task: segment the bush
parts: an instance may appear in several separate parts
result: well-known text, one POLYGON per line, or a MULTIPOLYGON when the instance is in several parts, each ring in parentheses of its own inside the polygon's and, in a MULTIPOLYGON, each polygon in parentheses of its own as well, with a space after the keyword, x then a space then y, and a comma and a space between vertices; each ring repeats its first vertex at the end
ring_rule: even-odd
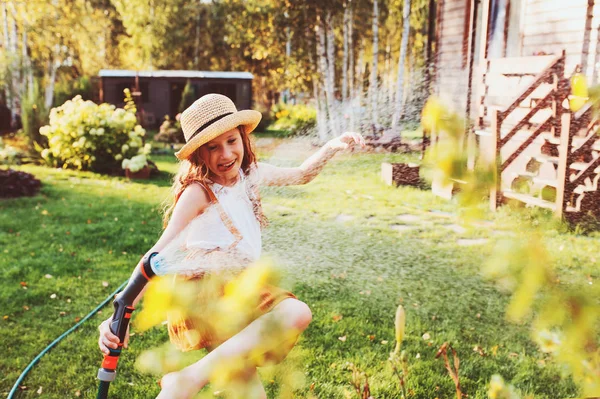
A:
POLYGON ((190 80, 187 80, 186 84, 182 93, 182 97, 178 109, 179 113, 181 113, 186 109, 193 104, 196 99, 195 88, 191 85, 190 80))
POLYGON ((32 175, 27 173, 10 169, 4 170, 0 169, 0 198, 14 198, 24 196, 33 196, 38 192, 41 185, 41 182, 32 175))
POLYGON ((42 157, 50 166, 93 171, 103 173, 122 173, 121 162, 124 158, 131 158, 138 154, 148 154, 150 150, 150 144, 144 145, 143 140, 146 131, 137 123, 134 105, 127 90, 127 96, 125 109, 117 108, 113 105, 105 103, 98 105, 90 101, 83 101, 79 95, 59 107, 51 110, 50 115, 50 124, 41 128, 40 133, 48 138, 49 148, 40 151, 42 157))
POLYGON ((159 133, 153 139, 158 142, 173 143, 184 143, 185 141, 183 133, 180 124, 178 120, 173 121, 168 115, 165 115, 165 120, 161 125, 159 129, 159 133))
POLYGON ((18 148, 9 145, 5 145, 1 137, 0 139, 0 164, 7 165, 21 164, 27 158, 25 152, 18 148))
POLYGON ((34 148, 38 147, 47 147, 47 139, 40 134, 40 128, 48 122, 48 110, 45 108, 44 97, 39 87, 37 80, 35 80, 33 84, 33 88, 27 90, 22 100, 21 115, 22 124, 24 133, 27 138, 29 147, 32 153, 34 148))
POLYGON ((288 130, 294 135, 305 135, 310 133, 316 126, 316 110, 313 108, 302 104, 294 105, 279 103, 273 107, 272 113, 275 121, 270 127, 271 129, 280 130, 288 130))
POLYGON ((93 92, 91 82, 89 77, 85 76, 75 79, 69 76, 62 76, 56 83, 53 100, 53 107, 59 106, 78 95, 79 95, 85 100, 91 99, 93 92))

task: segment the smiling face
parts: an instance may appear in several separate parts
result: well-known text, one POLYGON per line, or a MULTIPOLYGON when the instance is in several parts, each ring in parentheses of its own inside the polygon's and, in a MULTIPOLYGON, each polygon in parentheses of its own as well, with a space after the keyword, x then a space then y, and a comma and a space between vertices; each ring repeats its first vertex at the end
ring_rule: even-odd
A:
POLYGON ((219 136, 203 145, 199 149, 199 155, 204 164, 208 167, 210 178, 217 183, 224 185, 232 185, 239 179, 239 169, 241 168, 244 157, 244 144, 239 130, 235 128, 219 136))

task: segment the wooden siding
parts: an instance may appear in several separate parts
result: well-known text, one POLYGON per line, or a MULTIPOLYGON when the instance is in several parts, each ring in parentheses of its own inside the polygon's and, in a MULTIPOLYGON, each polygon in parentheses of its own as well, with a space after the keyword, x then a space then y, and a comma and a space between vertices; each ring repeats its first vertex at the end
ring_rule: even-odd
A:
MULTIPOLYGON (((582 61, 588 0, 521 0, 519 40, 514 39, 509 41, 508 55, 525 57, 540 54, 559 54, 564 50, 567 55, 565 73, 569 76, 582 61)), ((437 65, 436 93, 459 111, 465 110, 468 82, 468 69, 463 66, 463 49, 464 23, 468 0, 444 0, 440 12, 437 65)), ((594 73, 595 62, 600 63, 600 59, 596 60, 596 52, 600 53, 599 39, 600 21, 600 0, 596 0, 593 12, 592 29, 590 33, 586 72, 591 83, 594 73)), ((479 92, 478 82, 481 78, 481 66, 478 53, 479 35, 477 36, 473 95, 477 96, 479 92)), ((478 29, 481 29, 482 21, 478 21, 478 29)), ((481 11, 477 17, 481 19, 481 11)))
MULTIPOLYGON (((522 46, 520 54, 526 56, 542 52, 549 54, 557 54, 565 49, 567 55, 565 74, 570 75, 574 70, 575 66, 581 64, 582 60, 587 8, 589 0, 527 0, 524 6, 524 19, 522 35, 522 46)), ((600 1, 597 0, 593 12, 592 28, 588 50, 587 75, 591 79, 593 74, 594 60, 598 38, 598 27, 600 23, 600 1)))
POLYGON ((463 46, 464 28, 467 0, 443 0, 443 5, 440 12, 441 26, 438 40, 437 77, 436 89, 438 96, 455 108, 460 112, 464 110, 466 106, 466 99, 468 87, 468 68, 463 68, 463 46))

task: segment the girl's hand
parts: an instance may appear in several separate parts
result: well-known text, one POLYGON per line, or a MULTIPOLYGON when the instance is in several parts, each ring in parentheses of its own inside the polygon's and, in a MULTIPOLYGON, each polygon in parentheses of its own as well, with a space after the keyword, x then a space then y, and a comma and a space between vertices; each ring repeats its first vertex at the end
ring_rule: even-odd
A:
MULTIPOLYGON (((109 352, 109 348, 114 349, 118 349, 119 338, 114 334, 110 330, 110 323, 112 320, 112 316, 111 316, 100 324, 98 328, 100 332, 98 343, 101 351, 108 356, 109 352)), ((129 326, 128 326, 123 346, 126 348, 128 347, 129 335, 129 326)))
POLYGON ((330 140, 327 144, 330 148, 337 150, 345 150, 353 147, 357 144, 361 146, 361 148, 365 148, 365 143, 364 139, 361 134, 353 132, 346 132, 338 137, 330 140))

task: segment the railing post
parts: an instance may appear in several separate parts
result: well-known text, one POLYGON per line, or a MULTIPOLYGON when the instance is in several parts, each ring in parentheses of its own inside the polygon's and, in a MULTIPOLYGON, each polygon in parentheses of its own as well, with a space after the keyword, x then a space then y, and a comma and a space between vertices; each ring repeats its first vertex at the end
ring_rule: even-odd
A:
POLYGON ((562 218, 566 209, 566 199, 569 198, 572 190, 568 190, 569 180, 568 172, 571 161, 571 148, 572 136, 570 126, 571 128, 571 113, 566 112, 561 115, 561 130, 559 150, 559 159, 557 171, 556 209, 555 215, 560 218, 562 218))
POLYGON ((492 108, 491 110, 490 127, 492 135, 491 152, 492 155, 491 160, 493 166, 494 176, 494 183, 490 191, 490 210, 495 211, 500 201, 501 191, 500 193, 501 167, 501 163, 500 142, 501 138, 500 127, 498 121, 498 109, 492 108))

